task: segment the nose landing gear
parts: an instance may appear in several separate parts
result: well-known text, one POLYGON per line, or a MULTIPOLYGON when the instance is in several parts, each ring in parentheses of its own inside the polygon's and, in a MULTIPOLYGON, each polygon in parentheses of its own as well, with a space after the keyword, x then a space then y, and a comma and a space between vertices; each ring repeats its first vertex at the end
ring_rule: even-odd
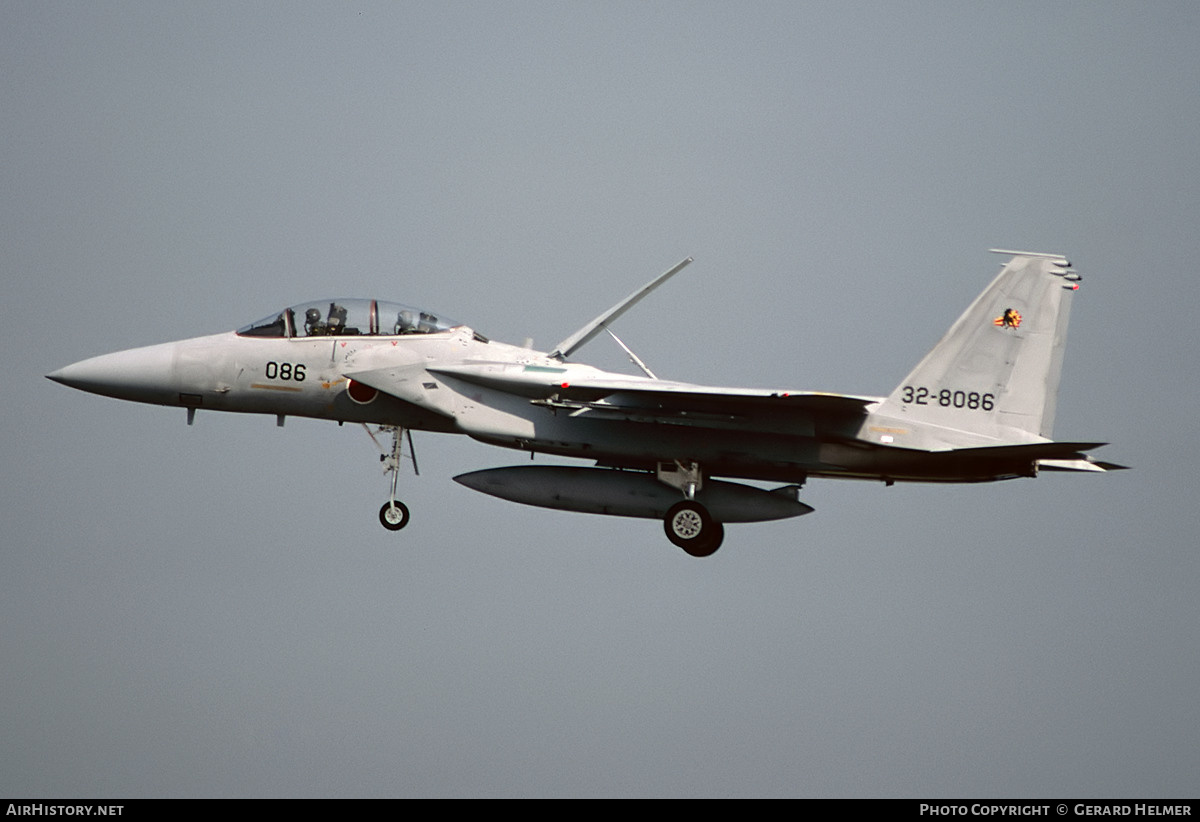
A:
POLYGON ((410 520, 410 512, 406 505, 396 498, 399 471, 402 459, 402 441, 407 437, 409 454, 414 468, 414 474, 419 476, 419 470, 412 442, 411 431, 400 426, 380 426, 379 432, 390 432, 392 436, 391 450, 385 451, 372 431, 364 424, 364 429, 380 449, 380 460, 383 464, 385 472, 390 475, 390 491, 389 500, 380 508, 379 519, 383 527, 392 531, 398 531, 404 528, 410 520))
POLYGON ((380 521, 384 528, 394 531, 402 530, 407 524, 410 518, 410 512, 405 504, 393 498, 383 505, 379 513, 380 521))

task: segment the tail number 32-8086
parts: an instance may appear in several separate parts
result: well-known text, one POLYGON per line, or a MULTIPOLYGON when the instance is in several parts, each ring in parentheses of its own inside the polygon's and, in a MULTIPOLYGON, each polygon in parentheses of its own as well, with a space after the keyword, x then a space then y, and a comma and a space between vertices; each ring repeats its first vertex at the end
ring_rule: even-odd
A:
POLYGON ((936 391, 923 386, 905 385, 902 390, 901 402, 919 405, 936 405, 961 409, 991 411, 995 406, 995 395, 991 393, 970 392, 945 388, 936 391))

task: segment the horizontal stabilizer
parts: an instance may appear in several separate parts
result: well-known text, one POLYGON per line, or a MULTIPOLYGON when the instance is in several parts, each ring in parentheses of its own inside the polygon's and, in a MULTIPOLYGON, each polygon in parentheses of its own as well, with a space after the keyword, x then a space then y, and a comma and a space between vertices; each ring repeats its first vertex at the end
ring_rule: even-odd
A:
POLYGON ((957 466, 966 473, 982 469, 986 473, 986 466, 991 466, 993 470, 1002 471, 1004 466, 1021 473, 1023 467, 1032 473, 1043 470, 1057 471, 1100 472, 1124 467, 1109 463, 1094 461, 1084 452, 1106 445, 1103 443, 1057 442, 1042 442, 1029 444, 954 449, 929 453, 930 459, 944 468, 957 466))
POLYGON ((837 442, 831 440, 823 446, 822 459, 826 464, 837 465, 842 469, 841 475, 874 476, 890 480, 946 482, 977 482, 1036 475, 1042 467, 1052 470, 1097 471, 1109 470, 1109 464, 1091 460, 1084 452, 1099 447, 1104 443, 1054 442, 1048 441, 1033 443, 983 447, 959 448, 931 451, 865 443, 861 441, 837 442))
POLYGON ((1130 467, 1103 461, 1094 461, 1090 459, 1068 460, 1050 459, 1052 460, 1038 460, 1038 469, 1042 471, 1100 472, 1120 470, 1128 470, 1130 467))
POLYGON ((948 453, 959 457, 1003 460, 1012 459, 1055 460, 1069 460, 1086 459, 1083 452, 1104 446, 1108 443, 1049 442, 1040 443, 956 449, 948 453))

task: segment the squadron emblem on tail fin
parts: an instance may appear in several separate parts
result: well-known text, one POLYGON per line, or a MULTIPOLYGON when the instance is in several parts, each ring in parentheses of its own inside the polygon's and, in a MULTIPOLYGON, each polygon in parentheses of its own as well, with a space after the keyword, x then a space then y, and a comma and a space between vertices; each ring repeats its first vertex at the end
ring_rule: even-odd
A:
POLYGON ((1004 328, 1016 328, 1020 326, 1022 318, 1020 313, 1016 310, 1012 308, 1007 308, 1001 316, 993 320, 994 325, 1004 328))

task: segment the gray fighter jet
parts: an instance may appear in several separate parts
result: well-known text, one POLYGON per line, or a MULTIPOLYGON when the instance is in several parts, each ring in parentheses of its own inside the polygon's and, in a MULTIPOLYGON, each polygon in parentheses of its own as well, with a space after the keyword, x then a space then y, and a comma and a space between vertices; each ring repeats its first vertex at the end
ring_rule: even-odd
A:
POLYGON ((467 487, 508 500, 571 511, 661 519, 668 538, 693 556, 709 556, 722 544, 725 524, 791 518, 814 510, 797 498, 800 487, 812 477, 931 482, 979 482, 1034 476, 1044 470, 1102 472, 1124 467, 1095 460, 1086 453, 1104 443, 1051 441, 1069 309, 1082 278, 1062 255, 995 250, 1012 258, 923 360, 885 398, 798 390, 714 387, 658 379, 608 328, 613 321, 692 261, 685 259, 544 353, 491 340, 471 328, 420 308, 369 299, 332 299, 291 306, 235 331, 129 350, 83 360, 47 375, 52 381, 119 399, 186 408, 189 425, 199 409, 276 415, 279 426, 290 415, 364 424, 370 434, 392 435, 381 457, 390 479, 390 494, 379 515, 384 528, 399 530, 407 524, 410 512, 395 495, 405 442, 412 454, 412 429, 462 434, 492 445, 590 461, 591 466, 525 465, 487 469, 454 477, 467 487), (610 373, 569 359, 581 346, 607 330, 644 374, 610 373), (726 481, 729 477, 783 484, 773 489, 726 481))

